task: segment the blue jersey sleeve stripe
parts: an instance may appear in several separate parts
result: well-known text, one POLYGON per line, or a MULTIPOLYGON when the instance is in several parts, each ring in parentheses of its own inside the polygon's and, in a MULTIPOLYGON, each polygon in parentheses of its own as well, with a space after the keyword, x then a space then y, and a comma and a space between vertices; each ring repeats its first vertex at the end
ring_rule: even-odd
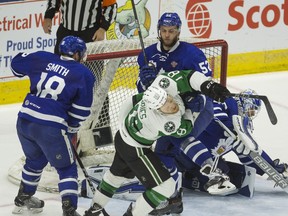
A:
POLYGON ((194 146, 202 142, 198 141, 195 141, 191 143, 188 143, 190 144, 186 146, 182 146, 184 152, 186 155, 188 151, 194 146))
POLYGON ((72 107, 73 107, 77 109, 86 111, 90 111, 91 108, 89 107, 81 106, 74 103, 73 102, 72 107))
POLYGON ((209 149, 203 149, 199 151, 194 155, 194 157, 192 159, 193 163, 194 162, 198 159, 200 155, 204 154, 209 151, 207 150, 209 149))
POLYGON ((46 114, 40 113, 38 112, 25 107, 22 107, 20 110, 20 112, 24 113, 31 116, 32 117, 36 119, 48 121, 50 121, 64 125, 66 128, 67 126, 67 122, 63 118, 53 115, 46 114))
POLYGON ((213 109, 214 111, 218 111, 218 110, 222 111, 222 108, 218 107, 214 107, 213 109))
POLYGON ((223 117, 221 116, 228 117, 228 114, 226 113, 214 113, 215 118, 216 117, 221 117, 219 116, 223 117))
POLYGON ((88 115, 86 116, 77 115, 77 114, 70 112, 68 112, 68 115, 72 117, 83 121, 87 119, 88 115))
POLYGON ((13 69, 11 66, 11 70, 14 75, 18 77, 24 77, 25 75, 21 73, 19 73, 14 70, 13 69))

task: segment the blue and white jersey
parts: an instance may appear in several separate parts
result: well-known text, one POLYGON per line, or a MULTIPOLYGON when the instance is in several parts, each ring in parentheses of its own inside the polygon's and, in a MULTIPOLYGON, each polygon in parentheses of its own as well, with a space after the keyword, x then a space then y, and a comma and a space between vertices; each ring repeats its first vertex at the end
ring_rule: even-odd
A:
MULTIPOLYGON (((177 70, 193 70, 201 72, 207 76, 212 76, 212 72, 210 68, 209 63, 206 57, 202 51, 194 45, 186 42, 178 41, 174 46, 169 52, 165 52, 161 51, 161 45, 160 40, 159 42, 150 46, 145 49, 145 53, 148 61, 154 64, 157 72, 161 71, 166 72, 177 70)), ((140 68, 146 64, 144 59, 143 52, 141 52, 138 57, 138 63, 140 68)))
POLYGON ((30 91, 25 98, 18 116, 37 123, 51 126, 63 129, 67 129, 68 126, 73 127, 79 127, 81 122, 85 120, 89 115, 93 97, 93 90, 95 79, 92 73, 88 68, 71 58, 55 55, 55 54, 43 51, 39 51, 34 53, 19 53, 12 59, 11 66, 12 71, 15 76, 20 77, 28 76, 30 80, 30 91))
MULTIPOLYGON (((216 117, 232 131, 234 131, 234 128, 232 120, 232 116, 234 115, 238 115, 238 108, 237 101, 233 98, 227 98, 224 103, 220 103, 213 101, 214 117, 216 117)), ((218 145, 219 139, 223 138, 227 139, 227 136, 225 136, 223 128, 215 121, 213 119, 208 126, 202 133, 198 138, 201 142, 205 144, 208 149, 212 149, 218 145)))

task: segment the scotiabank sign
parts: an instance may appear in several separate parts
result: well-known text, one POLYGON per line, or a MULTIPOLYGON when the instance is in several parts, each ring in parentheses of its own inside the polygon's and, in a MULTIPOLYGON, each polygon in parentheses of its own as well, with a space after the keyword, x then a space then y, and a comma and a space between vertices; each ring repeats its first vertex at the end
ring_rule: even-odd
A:
POLYGON ((288 27, 288 0, 261 1, 251 0, 236 0, 232 1, 208 0, 188 0, 185 10, 185 16, 187 21, 187 25, 190 32, 194 37, 205 38, 209 38, 213 32, 217 30, 217 26, 224 24, 226 26, 226 30, 231 31, 236 31, 245 27, 251 30, 261 28, 269 28, 285 24, 284 25, 288 27), (221 19, 222 17, 226 18, 221 19))
POLYGON ((288 28, 288 0, 284 0, 283 4, 279 5, 271 4, 264 6, 255 5, 248 9, 247 13, 243 13, 243 9, 245 6, 245 0, 238 0, 231 3, 229 7, 229 15, 236 20, 236 24, 228 24, 228 31, 236 31, 242 28, 242 26, 246 24, 250 29, 256 29, 262 26, 267 27, 271 27, 276 26, 280 22, 284 23, 288 28))

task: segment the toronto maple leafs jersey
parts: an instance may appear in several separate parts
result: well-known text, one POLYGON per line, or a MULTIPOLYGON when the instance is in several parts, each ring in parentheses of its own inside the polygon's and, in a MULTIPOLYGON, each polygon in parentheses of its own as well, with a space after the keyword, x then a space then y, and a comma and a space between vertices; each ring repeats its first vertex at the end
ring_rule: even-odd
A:
MULTIPOLYGON (((212 71, 209 65, 209 63, 206 57, 202 51, 194 45, 183 41, 179 41, 167 52, 161 50, 161 42, 153 44, 145 49, 145 54, 148 62, 153 64, 156 68, 156 72, 166 72, 178 70, 193 70, 201 72, 207 76, 212 76, 212 71)), ((144 57, 143 52, 141 52, 138 57, 138 64, 140 68, 146 64, 144 57)), ((139 85, 139 80, 136 84, 139 85)))
MULTIPOLYGON (((219 119, 224 125, 232 131, 234 131, 234 128, 232 120, 232 116, 234 115, 238 115, 238 108, 237 101, 233 98, 227 98, 224 103, 219 103, 215 101, 213 102, 214 116, 215 117, 219 119)), ((227 139, 227 136, 224 131, 222 127, 215 121, 211 121, 207 128, 202 133, 198 138, 208 149, 212 149, 216 147, 217 146, 220 139, 227 139)))
POLYGON ((63 129, 67 129, 68 126, 77 128, 81 122, 85 120, 89 115, 93 97, 93 90, 95 79, 91 72, 88 68, 71 58, 55 55, 55 54, 43 51, 32 53, 19 53, 12 59, 11 66, 12 71, 15 76, 20 77, 28 76, 30 80, 30 91, 25 98, 19 113, 18 116, 37 123, 51 126, 63 129))
POLYGON ((145 103, 142 99, 143 94, 139 94, 134 96, 133 95, 134 103, 130 97, 122 105, 119 117, 119 128, 121 135, 122 139, 128 144, 132 146, 139 147, 151 147, 155 140, 162 136, 168 136, 181 137, 185 136, 190 133, 193 127, 191 120, 186 118, 185 109, 182 99, 178 96, 174 97, 179 106, 178 112, 173 114, 165 114, 158 110, 151 109, 147 107, 145 103))

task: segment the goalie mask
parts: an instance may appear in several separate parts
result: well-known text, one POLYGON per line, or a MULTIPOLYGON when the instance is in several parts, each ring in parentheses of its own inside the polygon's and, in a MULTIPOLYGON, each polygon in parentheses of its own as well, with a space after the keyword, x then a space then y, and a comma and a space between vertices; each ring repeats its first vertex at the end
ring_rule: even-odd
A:
MULTIPOLYGON (((262 103, 260 99, 254 98, 250 98, 243 96, 241 96, 238 100, 238 105, 239 115, 248 117, 251 120, 255 118, 258 114, 261 109, 261 105, 262 103)), ((251 89, 247 89, 240 93, 240 95, 256 95, 256 93, 255 91, 251 89)))
POLYGON ((85 43, 81 38, 73 36, 66 36, 61 42, 59 46, 59 50, 60 54, 63 54, 71 57, 76 53, 78 53, 80 58, 80 60, 84 60, 85 61, 86 56, 86 52, 87 48, 85 43))
POLYGON ((148 107, 152 109, 158 109, 162 107, 166 102, 168 95, 166 91, 160 87, 153 86, 149 86, 147 90, 145 91, 143 96, 143 100, 147 106, 148 107))

